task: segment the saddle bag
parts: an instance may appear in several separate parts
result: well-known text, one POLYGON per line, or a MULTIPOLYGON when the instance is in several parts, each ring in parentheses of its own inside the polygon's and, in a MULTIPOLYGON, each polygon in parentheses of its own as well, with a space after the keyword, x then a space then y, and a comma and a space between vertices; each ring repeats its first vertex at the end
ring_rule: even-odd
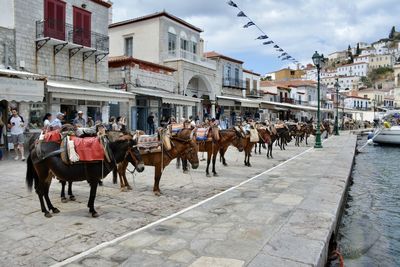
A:
POLYGON ((257 129, 250 129, 250 142, 259 142, 259 137, 257 129))

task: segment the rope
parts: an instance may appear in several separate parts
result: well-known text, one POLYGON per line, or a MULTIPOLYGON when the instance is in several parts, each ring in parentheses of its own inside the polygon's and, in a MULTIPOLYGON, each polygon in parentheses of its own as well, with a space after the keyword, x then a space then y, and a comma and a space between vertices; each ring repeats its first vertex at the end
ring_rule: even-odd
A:
POLYGON ((332 253, 335 253, 333 254, 339 257, 339 259, 340 267, 344 267, 344 259, 341 253, 337 250, 336 250, 332 253))

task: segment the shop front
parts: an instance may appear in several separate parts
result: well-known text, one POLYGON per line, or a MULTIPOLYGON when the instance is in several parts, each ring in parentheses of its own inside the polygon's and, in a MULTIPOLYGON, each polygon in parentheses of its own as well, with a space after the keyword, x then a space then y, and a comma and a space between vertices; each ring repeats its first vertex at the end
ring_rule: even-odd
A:
POLYGON ((129 129, 131 120, 130 115, 130 108, 135 105, 135 95, 131 93, 115 89, 111 89, 105 86, 82 81, 59 81, 49 80, 47 83, 47 98, 48 112, 54 115, 58 112, 61 112, 65 114, 64 119, 66 123, 71 123, 76 116, 78 111, 83 111, 83 117, 86 121, 88 117, 92 118, 94 122, 99 122, 108 123, 110 116, 110 104, 117 103, 120 107, 120 116, 126 117, 129 129))

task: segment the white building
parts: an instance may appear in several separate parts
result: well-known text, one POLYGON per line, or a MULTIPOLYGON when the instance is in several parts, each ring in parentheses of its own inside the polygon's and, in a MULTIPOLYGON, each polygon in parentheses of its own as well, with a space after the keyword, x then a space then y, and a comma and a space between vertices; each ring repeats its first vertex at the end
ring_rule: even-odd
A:
POLYGON ((243 97, 259 97, 260 95, 260 79, 261 75, 252 71, 245 69, 243 69, 243 79, 245 83, 245 87, 246 89, 244 95, 243 93, 243 97))
POLYGON ((361 55, 354 57, 354 63, 369 63, 369 61, 370 55, 361 55))
POLYGON ((342 76, 360 76, 358 77, 366 76, 368 71, 368 63, 362 62, 358 63, 349 64, 341 66, 340 66, 336 68, 337 74, 337 75, 342 76))
POLYGON ((366 110, 370 109, 370 100, 371 99, 362 97, 356 96, 349 96, 345 98, 344 101, 345 108, 360 110, 366 110))
MULTIPOLYGON (((109 27, 110 41, 110 56, 131 56, 138 59, 169 67, 177 70, 174 75, 177 86, 175 89, 174 94, 182 96, 188 96, 186 103, 181 101, 165 103, 164 107, 174 109, 177 117, 185 117, 198 115, 200 118, 207 114, 215 117, 216 76, 215 78, 216 63, 203 57, 203 41, 200 37, 201 29, 187 22, 164 11, 137 18, 111 24, 109 27), (193 98, 201 99, 201 104, 193 100, 193 98)), ((150 100, 148 95, 138 92, 142 98, 143 104, 148 105, 150 100)), ((144 118, 149 110, 144 110, 144 118)))

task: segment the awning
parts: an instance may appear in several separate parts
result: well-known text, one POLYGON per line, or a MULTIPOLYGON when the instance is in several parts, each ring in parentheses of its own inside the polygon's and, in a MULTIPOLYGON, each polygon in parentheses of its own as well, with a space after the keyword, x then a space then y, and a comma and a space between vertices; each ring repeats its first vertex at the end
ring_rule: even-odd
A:
POLYGON ((21 102, 42 102, 44 97, 44 81, 40 80, 32 80, 17 78, 0 77, 0 100, 14 101, 21 102))
POLYGON ((218 99, 217 103, 218 103, 219 106, 233 106, 235 105, 235 101, 231 100, 222 99, 218 99))
POLYGON ((59 81, 49 80, 47 83, 48 92, 51 93, 52 97, 59 98, 69 99, 84 100, 99 101, 112 102, 128 102, 136 97, 133 93, 112 89, 103 85, 99 84, 81 81, 59 81))
MULTIPOLYGON (((266 101, 265 100, 261 101, 263 104, 274 105, 276 110, 278 110, 278 108, 285 108, 286 111, 288 108, 292 109, 296 109, 306 111, 317 111, 317 107, 308 106, 298 105, 286 103, 275 102, 271 101, 266 101)), ((319 109, 323 112, 334 112, 334 110, 322 108, 319 109)))
POLYGON ((156 89, 151 89, 139 87, 135 87, 132 91, 134 93, 140 95, 144 95, 149 96, 158 97, 162 99, 162 103, 173 104, 178 105, 193 106, 197 103, 200 103, 201 99, 196 98, 177 94, 170 92, 160 90, 156 89))
MULTIPOLYGON (((239 102, 240 102, 242 107, 248 107, 259 108, 260 104, 260 101, 253 100, 236 97, 222 96, 217 96, 218 99, 234 101, 239 102)), ((221 100, 217 100, 219 101, 221 100)))

